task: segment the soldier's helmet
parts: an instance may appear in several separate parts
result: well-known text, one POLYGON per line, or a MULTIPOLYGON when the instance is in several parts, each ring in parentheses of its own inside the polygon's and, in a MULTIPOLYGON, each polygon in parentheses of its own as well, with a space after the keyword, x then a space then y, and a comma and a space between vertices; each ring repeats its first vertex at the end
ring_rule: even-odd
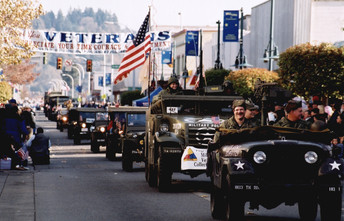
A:
POLYGON ((179 82, 177 78, 175 77, 170 77, 170 79, 168 81, 168 86, 173 83, 177 83, 175 84, 179 85, 179 82))

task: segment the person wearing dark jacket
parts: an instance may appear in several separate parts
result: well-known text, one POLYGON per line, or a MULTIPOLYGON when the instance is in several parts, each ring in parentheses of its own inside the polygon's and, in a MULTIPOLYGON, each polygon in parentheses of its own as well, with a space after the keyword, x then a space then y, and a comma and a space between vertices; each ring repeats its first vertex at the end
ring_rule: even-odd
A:
POLYGON ((18 107, 16 106, 12 106, 7 108, 6 109, 6 113, 3 126, 4 130, 7 135, 12 137, 15 142, 14 146, 16 150, 23 146, 23 141, 22 137, 28 135, 29 132, 27 130, 24 121, 23 121, 18 113, 18 107))
POLYGON ((25 106, 22 110, 21 115, 22 120, 26 121, 25 122, 26 127, 29 127, 33 129, 33 133, 37 132, 36 131, 36 125, 35 121, 31 108, 29 106, 25 106))
POLYGON ((34 165, 46 164, 50 164, 50 153, 49 149, 51 145, 50 140, 50 138, 43 133, 43 128, 39 127, 38 129, 37 127, 37 133, 31 144, 31 146, 27 149, 29 150, 29 154, 32 160, 34 165))

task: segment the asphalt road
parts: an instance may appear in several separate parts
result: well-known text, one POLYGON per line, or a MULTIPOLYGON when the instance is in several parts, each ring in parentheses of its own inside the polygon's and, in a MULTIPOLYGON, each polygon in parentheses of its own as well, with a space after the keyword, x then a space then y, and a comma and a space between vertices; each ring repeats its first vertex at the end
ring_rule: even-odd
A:
MULTIPOLYGON (((84 221, 111 220, 119 221, 130 220, 167 220, 199 220, 213 220, 210 213, 210 198, 209 193, 210 185, 209 178, 204 175, 194 178, 179 174, 173 174, 173 184, 171 190, 166 193, 160 193, 157 189, 149 187, 145 180, 144 163, 134 163, 134 172, 123 172, 120 161, 108 161, 105 157, 105 147, 101 147, 101 153, 91 153, 89 141, 83 140, 81 145, 73 145, 73 140, 67 139, 67 131, 59 132, 56 128, 56 123, 47 120, 40 111, 36 118, 38 125, 44 128, 45 132, 51 139, 52 144, 51 151, 51 164, 38 166, 34 169, 30 168, 31 172, 16 172, 15 176, 27 176, 32 182, 28 188, 33 188, 33 199, 26 202, 33 206, 27 206, 28 213, 19 212, 15 210, 7 214, 5 220, 46 221, 59 221, 63 220, 84 221)), ((271 210, 261 209, 252 211, 246 208, 246 221, 294 221, 299 220, 297 206, 281 206, 271 210)), ((3 198, 6 192, 4 187, 3 193, 0 197, 0 214, 6 210, 3 198)), ((317 221, 321 221, 318 215, 317 221)))

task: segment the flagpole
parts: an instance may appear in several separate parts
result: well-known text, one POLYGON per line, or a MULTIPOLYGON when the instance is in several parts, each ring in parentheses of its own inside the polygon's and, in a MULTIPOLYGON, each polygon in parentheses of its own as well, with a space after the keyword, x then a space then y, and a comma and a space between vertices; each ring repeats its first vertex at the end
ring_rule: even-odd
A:
MULTIPOLYGON (((149 53, 149 62, 148 77, 148 83, 147 81, 148 87, 147 86, 148 93, 147 93, 148 95, 148 105, 149 107, 151 103, 150 100, 150 81, 151 65, 151 50, 149 53)), ((150 16, 151 10, 151 6, 149 6, 149 23, 148 28, 149 26, 149 31, 151 31, 151 14, 150 16)))
POLYGON ((200 69, 199 82, 199 92, 200 94, 204 94, 204 87, 203 70, 203 56, 202 39, 202 28, 200 31, 200 66, 199 71, 200 69))

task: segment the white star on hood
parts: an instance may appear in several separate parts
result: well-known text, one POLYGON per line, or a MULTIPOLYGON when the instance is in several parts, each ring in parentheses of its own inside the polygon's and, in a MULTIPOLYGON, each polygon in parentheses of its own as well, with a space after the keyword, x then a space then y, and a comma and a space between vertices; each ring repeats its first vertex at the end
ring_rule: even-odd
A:
POLYGON ((331 171, 332 170, 336 169, 340 170, 339 167, 341 164, 336 162, 335 160, 333 163, 329 163, 332 167, 331 171))
POLYGON ((239 160, 236 164, 233 165, 237 166, 237 170, 242 169, 244 170, 244 167, 243 167, 245 163, 241 163, 239 160))

